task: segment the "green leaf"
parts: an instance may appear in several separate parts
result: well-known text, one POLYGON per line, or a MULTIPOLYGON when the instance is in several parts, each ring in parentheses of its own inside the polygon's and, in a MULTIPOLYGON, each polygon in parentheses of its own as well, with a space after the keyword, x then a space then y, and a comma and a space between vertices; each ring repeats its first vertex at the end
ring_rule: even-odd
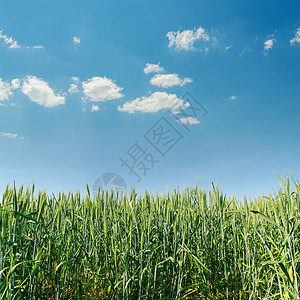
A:
POLYGON ((274 221, 274 220, 258 211, 254 210, 250 210, 252 213, 257 214, 261 217, 267 221, 271 223, 280 229, 282 228, 274 221))
POLYGON ((285 187, 286 183, 282 180, 284 179, 281 179, 279 175, 272 169, 272 170, 280 181, 281 181, 281 182, 285 187))
POLYGON ((293 284, 290 277, 288 272, 284 265, 282 264, 284 263, 279 263, 279 265, 282 270, 288 279, 288 281, 289 281, 292 286, 293 284))
POLYGON ((32 213, 26 215, 19 212, 15 212, 15 214, 24 218, 28 220, 32 221, 36 223, 40 223, 39 224, 41 223, 37 221, 37 220, 30 216, 30 215, 34 214, 32 213))

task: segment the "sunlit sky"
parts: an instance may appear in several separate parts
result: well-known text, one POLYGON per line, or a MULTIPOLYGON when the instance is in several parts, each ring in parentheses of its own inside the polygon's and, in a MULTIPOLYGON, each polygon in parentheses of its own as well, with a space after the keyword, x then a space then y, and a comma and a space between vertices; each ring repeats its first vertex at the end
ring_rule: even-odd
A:
POLYGON ((123 178, 128 189, 133 186, 139 191, 149 190, 154 193, 162 193, 169 189, 198 185, 208 190, 212 182, 228 195, 253 197, 277 189, 279 182, 272 170, 284 177, 289 175, 297 179, 300 173, 299 155, 300 143, 300 1, 217 1, 213 0, 199 1, 113 1, 85 1, 29 0, 25 1, 2 1, 0 15, 0 195, 7 184, 28 185, 35 183, 38 188, 51 192, 85 190, 86 183, 92 188, 96 179, 106 173, 114 173, 123 178))

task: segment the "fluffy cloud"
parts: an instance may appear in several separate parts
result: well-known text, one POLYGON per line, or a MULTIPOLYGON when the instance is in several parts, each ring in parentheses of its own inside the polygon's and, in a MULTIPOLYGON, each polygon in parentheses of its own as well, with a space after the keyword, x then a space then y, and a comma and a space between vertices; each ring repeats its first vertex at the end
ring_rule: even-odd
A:
POLYGON ((144 72, 145 74, 154 73, 159 73, 164 72, 164 68, 159 65, 159 63, 157 64, 153 64, 147 63, 145 69, 144 67, 144 72))
POLYGON ((300 27, 296 30, 295 35, 290 41, 290 45, 294 45, 296 43, 300 43, 300 27))
POLYGON ((80 79, 77 77, 73 77, 71 78, 73 82, 74 83, 71 83, 68 91, 70 95, 71 94, 78 93, 79 91, 79 86, 78 86, 80 83, 80 79))
POLYGON ((182 86, 193 81, 191 80, 193 79, 189 78, 180 79, 177 74, 156 74, 155 76, 151 78, 150 83, 153 85, 166 88, 168 87, 177 86, 182 86))
POLYGON ((184 51, 194 50, 194 43, 198 40, 208 41, 209 40, 209 36, 208 36, 205 31, 206 30, 201 27, 197 28, 199 29, 189 30, 185 30, 181 32, 180 31, 174 32, 168 32, 166 36, 169 40, 169 45, 167 46, 171 47, 175 46, 176 51, 177 50, 186 50, 184 51))
POLYGON ((100 109, 100 107, 96 105, 93 104, 92 107, 91 111, 94 112, 101 110, 100 109))
POLYGON ((71 77, 71 78, 74 82, 78 84, 80 81, 79 77, 76 77, 75 76, 71 77))
POLYGON ((69 85, 71 86, 70 87, 68 91, 71 95, 72 94, 79 92, 78 85, 74 83, 73 83, 69 85))
POLYGON ((9 48, 14 48, 16 49, 21 47, 19 46, 17 41, 15 41, 12 37, 8 37, 8 36, 2 33, 4 31, 0 30, 0 38, 4 40, 5 44, 9 46, 9 48))
POLYGON ((264 42, 264 51, 267 52, 271 49, 273 48, 274 44, 275 41, 277 41, 273 38, 274 39, 269 39, 264 42))
POLYGON ((94 102, 102 102, 110 100, 117 99, 123 97, 123 96, 124 95, 119 92, 124 89, 119 87, 110 79, 105 77, 94 77, 82 83, 83 91, 87 99, 88 99, 94 102))
POLYGON ((0 136, 9 138, 10 139, 14 139, 18 137, 18 135, 14 133, 0 132, 0 136))
POLYGON ((169 94, 165 92, 156 92, 147 97, 138 98, 130 102, 126 102, 121 108, 119 105, 118 109, 119 111, 131 113, 138 112, 153 113, 162 110, 166 109, 170 109, 174 110, 175 105, 177 109, 184 106, 184 101, 176 96, 175 94, 169 94))
POLYGON ((81 42, 81 41, 79 37, 75 37, 74 35, 73 40, 73 42, 76 46, 76 44, 80 44, 81 42))
POLYGON ((194 125, 200 124, 200 122, 196 117, 192 117, 191 116, 187 117, 183 117, 177 120, 177 122, 181 124, 194 125))
POLYGON ((21 83, 19 79, 15 79, 11 80, 11 86, 12 90, 15 90, 21 87, 21 83))
POLYGON ((64 97, 59 94, 55 94, 53 90, 49 87, 48 83, 34 76, 27 76, 23 81, 22 88, 22 92, 29 97, 31 101, 48 108, 63 104, 65 103, 65 97, 64 97))
POLYGON ((11 85, 9 83, 5 82, 0 78, 0 101, 4 101, 9 99, 13 94, 11 87, 11 85))

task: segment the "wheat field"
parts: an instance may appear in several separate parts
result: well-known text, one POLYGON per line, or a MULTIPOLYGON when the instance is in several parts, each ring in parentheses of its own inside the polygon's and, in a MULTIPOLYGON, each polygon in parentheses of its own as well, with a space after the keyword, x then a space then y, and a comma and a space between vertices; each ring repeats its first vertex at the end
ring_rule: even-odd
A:
POLYGON ((207 193, 197 186, 159 196, 149 194, 137 195, 133 189, 128 195, 111 191, 98 191, 97 195, 91 195, 88 188, 85 196, 75 193, 48 195, 44 192, 34 192, 34 186, 27 188, 7 187, 2 197, 0 209, 0 299, 299 299, 300 259, 300 183, 286 179, 277 193, 259 197, 248 201, 225 196, 215 186, 207 193))

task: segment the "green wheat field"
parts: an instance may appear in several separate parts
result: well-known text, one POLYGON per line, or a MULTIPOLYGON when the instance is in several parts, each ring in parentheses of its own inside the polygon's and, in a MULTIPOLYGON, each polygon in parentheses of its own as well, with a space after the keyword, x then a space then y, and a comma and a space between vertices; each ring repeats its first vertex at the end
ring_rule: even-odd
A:
POLYGON ((128 195, 112 191, 98 191, 97 195, 92 195, 88 188, 85 196, 75 193, 48 195, 44 192, 34 192, 34 186, 27 189, 13 187, 7 187, 2 197, 0 209, 0 299, 299 299, 300 261, 300 183, 285 178, 278 192, 247 201, 225 196, 214 185, 208 193, 196 187, 155 196, 146 192, 140 197, 132 190, 128 195))

